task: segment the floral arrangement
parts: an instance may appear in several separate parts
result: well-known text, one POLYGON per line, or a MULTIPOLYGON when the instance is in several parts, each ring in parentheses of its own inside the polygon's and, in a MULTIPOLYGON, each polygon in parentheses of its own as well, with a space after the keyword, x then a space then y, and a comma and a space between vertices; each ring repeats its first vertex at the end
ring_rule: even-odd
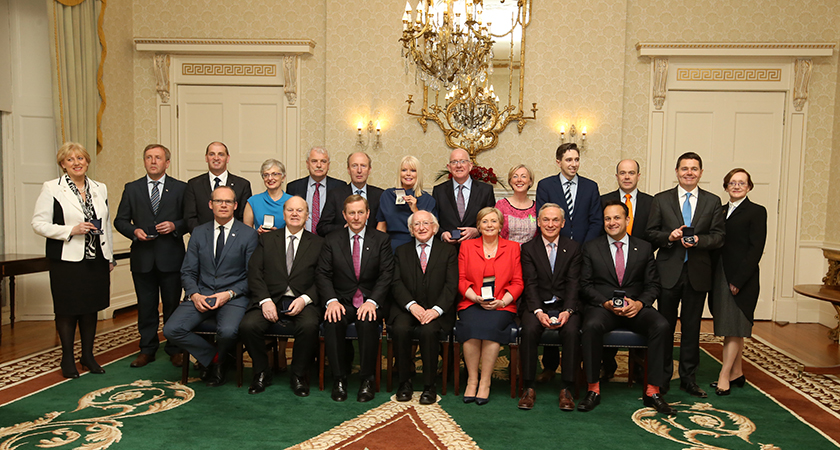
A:
MULTIPOLYGON (((504 188, 507 189, 506 183, 498 178, 492 167, 485 167, 475 164, 470 172, 470 176, 475 180, 491 184, 492 185, 499 185, 504 188)), ((452 175, 446 168, 437 173, 435 181, 437 181, 444 177, 451 179, 452 175)))

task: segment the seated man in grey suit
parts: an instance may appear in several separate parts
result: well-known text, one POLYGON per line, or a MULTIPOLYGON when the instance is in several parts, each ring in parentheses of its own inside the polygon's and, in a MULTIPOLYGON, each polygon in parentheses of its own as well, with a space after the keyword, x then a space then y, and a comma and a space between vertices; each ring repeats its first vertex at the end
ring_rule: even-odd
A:
POLYGON ((167 339, 194 355, 200 364, 208 369, 206 380, 208 386, 219 386, 225 383, 225 374, 230 353, 234 350, 239 324, 249 303, 246 273, 249 260, 257 245, 257 231, 232 218, 238 206, 234 190, 227 186, 220 186, 213 191, 209 204, 214 220, 197 226, 193 231, 181 269, 181 280, 185 295, 185 301, 181 303, 166 323, 163 332, 167 339), (203 338, 191 331, 203 321, 215 316, 217 325, 216 332, 218 351, 203 338))
POLYGON ((540 339, 545 330, 558 330, 563 350, 562 367, 563 387, 559 396, 559 408, 564 411, 573 411, 575 407, 572 394, 580 358, 580 324, 579 279, 581 267, 580 244, 560 234, 565 222, 565 213, 558 204, 546 203, 540 208, 537 221, 541 235, 522 245, 521 250, 521 262, 525 287, 521 303, 522 342, 521 346, 524 388, 518 407, 524 410, 532 410, 535 400, 534 382, 538 365, 537 354, 540 339))
POLYGON ((380 334, 379 325, 383 317, 388 317, 388 296, 393 273, 393 257, 389 235, 374 229, 367 229, 366 224, 370 213, 367 200, 354 193, 344 201, 343 215, 348 225, 346 229, 337 230, 326 237, 318 265, 317 288, 325 309, 324 336, 327 356, 333 373, 334 383, 331 396, 334 401, 344 401, 347 397, 347 377, 351 369, 345 350, 346 329, 350 323, 355 323, 359 346, 361 383, 356 401, 365 402, 372 400, 375 395, 374 378, 379 362, 377 351, 380 334))
POLYGON ((451 332, 455 320, 454 301, 458 286, 458 251, 451 245, 434 239, 439 227, 438 219, 427 211, 419 210, 408 218, 408 228, 415 240, 397 247, 395 254, 395 267, 392 293, 394 301, 388 326, 393 337, 397 370, 400 384, 396 394, 396 401, 409 401, 412 397, 413 391, 411 379, 416 371, 411 351, 412 343, 411 334, 414 329, 419 328, 420 338, 419 344, 423 366, 424 387, 419 402, 423 404, 434 404, 437 397, 435 383, 438 364, 438 352, 441 329, 451 332))
POLYGON ((648 380, 643 401, 645 406, 652 407, 660 413, 669 415, 676 414, 661 395, 660 388, 668 383, 663 361, 670 336, 668 322, 652 305, 660 291, 661 287, 651 245, 640 238, 627 234, 626 229, 629 222, 629 208, 620 200, 611 200, 604 209, 604 227, 607 234, 586 243, 583 247, 583 264, 581 276, 581 295, 587 302, 581 329, 584 367, 588 384, 587 396, 578 404, 578 411, 590 411, 600 404, 600 391, 599 376, 604 334, 617 328, 625 328, 647 336, 649 353, 648 380))
POLYGON ((303 229, 308 215, 308 205, 302 197, 294 196, 284 203, 284 218, 286 226, 281 229, 262 234, 249 266, 248 280, 252 295, 252 307, 245 315, 240 326, 240 334, 253 363, 254 377, 248 394, 258 394, 272 383, 265 343, 265 335, 268 328, 279 320, 290 323, 293 327, 295 339, 290 382, 295 395, 304 397, 309 395, 309 372, 315 359, 320 313, 315 284, 316 267, 323 243, 322 238, 303 229))

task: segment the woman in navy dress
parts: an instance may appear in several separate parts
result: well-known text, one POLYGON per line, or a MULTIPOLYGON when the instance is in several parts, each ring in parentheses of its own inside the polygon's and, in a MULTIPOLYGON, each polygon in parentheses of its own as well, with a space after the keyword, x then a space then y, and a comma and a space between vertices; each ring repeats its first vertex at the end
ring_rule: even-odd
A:
POLYGON ((377 230, 388 233, 391 238, 392 251, 402 244, 409 242, 413 239, 408 229, 408 217, 419 210, 429 211, 437 218, 438 214, 435 199, 427 192, 423 190, 423 179, 419 161, 415 156, 404 156, 400 163, 398 173, 397 188, 387 188, 381 196, 379 210, 375 219, 377 223, 377 230), (402 190, 405 194, 398 203, 397 190, 402 190))

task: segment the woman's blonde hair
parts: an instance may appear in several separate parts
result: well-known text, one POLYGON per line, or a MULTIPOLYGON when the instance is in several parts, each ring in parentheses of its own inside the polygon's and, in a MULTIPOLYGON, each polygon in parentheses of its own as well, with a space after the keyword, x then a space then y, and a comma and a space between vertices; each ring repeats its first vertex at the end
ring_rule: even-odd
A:
POLYGON ((74 153, 78 153, 84 157, 88 164, 90 164, 91 160, 90 156, 86 149, 81 144, 74 142, 65 142, 58 150, 56 157, 57 164, 66 172, 61 165, 64 160, 74 153))
POLYGON ((500 210, 494 207, 485 207, 480 210, 477 215, 476 222, 479 227, 481 222, 483 218, 490 214, 496 214, 499 221, 500 227, 504 227, 504 216, 500 210))
POLYGON ((401 171, 403 167, 416 170, 416 181, 414 187, 414 196, 419 197, 423 195, 423 178, 419 160, 415 157, 411 155, 403 157, 398 167, 396 186, 397 189, 402 189, 401 175, 401 171))
POLYGON ((519 164, 512 167, 509 171, 507 179, 508 183, 512 188, 512 178, 515 172, 522 168, 526 169, 527 172, 531 181, 528 187, 529 189, 533 187, 534 181, 534 175, 532 171, 529 167, 524 164, 519 164))

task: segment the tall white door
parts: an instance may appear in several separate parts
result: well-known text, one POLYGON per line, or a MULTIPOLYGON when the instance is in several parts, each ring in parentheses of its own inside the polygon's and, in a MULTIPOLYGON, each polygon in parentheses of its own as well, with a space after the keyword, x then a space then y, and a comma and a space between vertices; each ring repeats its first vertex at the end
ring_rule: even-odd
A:
POLYGON ((764 255, 760 264, 760 295, 755 315, 755 319, 766 320, 772 319, 779 200, 785 93, 781 92, 721 92, 669 91, 664 159, 661 163, 663 185, 660 191, 677 185, 674 170, 677 156, 685 152, 697 152, 703 159, 704 171, 700 184, 701 188, 719 195, 724 203, 729 199, 723 188, 723 178, 732 168, 741 167, 750 172, 755 187, 749 195, 751 201, 763 205, 768 211, 767 237, 764 255))
POLYGON ((204 157, 206 146, 213 141, 222 141, 228 146, 231 156, 229 171, 250 180, 253 193, 263 192, 264 188, 259 171, 261 163, 271 157, 287 164, 283 150, 284 96, 282 87, 228 86, 209 86, 181 85, 178 89, 178 177, 185 181, 208 170, 204 157))

